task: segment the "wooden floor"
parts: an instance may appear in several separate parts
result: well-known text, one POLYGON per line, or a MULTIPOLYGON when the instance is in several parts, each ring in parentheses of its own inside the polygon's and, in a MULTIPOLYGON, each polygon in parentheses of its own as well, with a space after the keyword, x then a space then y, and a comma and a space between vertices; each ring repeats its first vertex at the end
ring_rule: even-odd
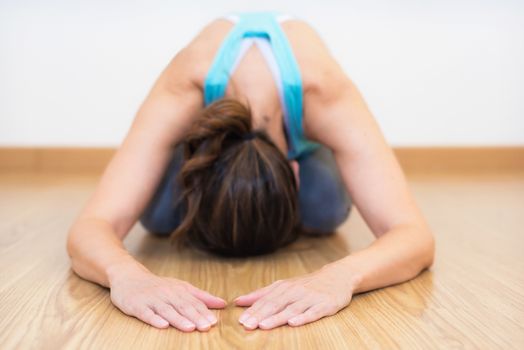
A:
MULTIPOLYGON (((296 328, 285 326, 269 331, 260 330, 248 331, 236 322, 243 309, 231 305, 217 312, 219 323, 208 332, 183 333, 173 328, 163 330, 155 329, 123 314, 110 303, 108 290, 79 278, 71 271, 65 247, 67 229, 96 184, 97 177, 88 175, 0 173, 0 348, 57 348, 128 349, 132 348, 275 349, 428 348, 524 349, 524 174, 463 175, 459 176, 410 176, 410 186, 436 235, 437 257, 433 268, 409 282, 356 296, 349 306, 335 315, 305 326, 296 328)), ((176 252, 165 239, 148 235, 138 223, 126 240, 126 245, 140 261, 158 274, 184 279, 228 300, 274 281, 308 272, 366 246, 373 237, 355 209, 336 235, 329 238, 304 238, 288 249, 269 256, 246 259, 222 259, 191 251, 176 252)))

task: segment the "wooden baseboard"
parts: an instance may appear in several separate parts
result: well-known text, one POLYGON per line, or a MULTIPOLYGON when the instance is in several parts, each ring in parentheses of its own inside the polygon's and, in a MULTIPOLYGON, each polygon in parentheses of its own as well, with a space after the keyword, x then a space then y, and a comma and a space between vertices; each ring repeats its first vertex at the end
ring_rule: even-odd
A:
POLYGON ((524 146, 498 147, 399 147, 393 148, 396 156, 404 170, 407 174, 434 173, 487 173, 510 172, 524 172, 524 146))
POLYGON ((19 171, 42 172, 62 171, 67 172, 102 172, 116 151, 116 148, 87 148, 65 147, 30 147, 26 148, 12 147, 8 148, 0 147, 0 171, 19 171))
MULTIPOLYGON (((472 173, 487 172, 491 173, 502 172, 524 172, 524 145, 514 147, 393 147, 394 152, 406 174, 437 173, 472 173)), ((27 148, 17 147, 0 147, 0 171, 59 172, 102 172, 116 151, 116 148, 93 148, 57 147, 49 148, 31 147, 27 148)))

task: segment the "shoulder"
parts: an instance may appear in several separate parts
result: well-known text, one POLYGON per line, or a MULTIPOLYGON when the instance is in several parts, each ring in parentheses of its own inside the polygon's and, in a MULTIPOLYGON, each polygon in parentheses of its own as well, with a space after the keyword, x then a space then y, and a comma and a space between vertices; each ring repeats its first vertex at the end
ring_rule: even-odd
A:
POLYGON ((303 86, 303 93, 304 113, 303 120, 304 132, 309 139, 315 140, 315 129, 318 121, 324 117, 318 111, 322 109, 321 106, 325 106, 333 103, 339 99, 345 94, 352 85, 350 79, 345 72, 317 30, 310 24, 303 20, 290 20, 282 23, 282 27, 286 34, 298 63, 302 78, 303 86))
POLYGON ((347 77, 342 68, 333 55, 327 44, 313 25, 304 20, 298 19, 284 21, 281 25, 287 36, 298 63, 303 81, 304 91, 306 95, 311 92, 319 92, 319 89, 324 89, 329 87, 338 82, 343 82, 347 77))
POLYGON ((176 53, 167 66, 163 73, 166 75, 168 83, 172 86, 179 84, 181 80, 203 90, 203 84, 205 77, 215 55, 219 48, 221 43, 233 24, 227 20, 221 19, 215 19, 203 27, 191 41, 176 53))

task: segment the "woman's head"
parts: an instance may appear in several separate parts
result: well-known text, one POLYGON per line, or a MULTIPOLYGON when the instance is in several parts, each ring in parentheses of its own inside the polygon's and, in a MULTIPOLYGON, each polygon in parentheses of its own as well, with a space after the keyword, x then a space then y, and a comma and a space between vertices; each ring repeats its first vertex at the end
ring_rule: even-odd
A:
POLYGON ((203 109, 188 132, 184 141, 184 162, 178 178, 183 189, 182 199, 185 209, 185 216, 178 228, 173 232, 173 236, 199 248, 223 255, 232 256, 258 255, 271 252, 295 240, 300 233, 300 223, 298 203, 298 185, 293 171, 285 155, 276 146, 265 131, 252 129, 253 123, 250 109, 236 100, 230 99, 221 99, 203 109))

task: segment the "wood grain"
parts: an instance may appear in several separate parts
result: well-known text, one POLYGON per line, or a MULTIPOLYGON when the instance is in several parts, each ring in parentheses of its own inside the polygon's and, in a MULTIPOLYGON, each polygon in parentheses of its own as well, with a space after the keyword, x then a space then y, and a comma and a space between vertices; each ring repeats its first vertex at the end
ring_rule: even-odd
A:
MULTIPOLYGON (((284 326, 268 331, 261 330, 247 331, 236 321, 244 308, 230 306, 217 312, 219 323, 208 332, 183 333, 175 329, 158 330, 124 314, 111 305, 108 290, 77 277, 71 270, 65 247, 67 229, 92 191, 98 179, 92 175, 68 175, 42 172, 36 173, 2 172, 0 176, 0 348, 5 349, 21 348, 58 349, 128 349, 132 348, 259 349, 435 348, 524 349, 524 236, 522 226, 524 210, 524 177, 523 173, 449 176, 421 176, 409 178, 412 190, 436 235, 437 253, 435 267, 409 282, 355 296, 350 305, 335 315, 301 327, 284 326)), ((190 250, 177 251, 166 239, 148 234, 138 223, 124 242, 129 250, 155 273, 184 279, 230 301, 237 296, 280 279, 306 273, 368 245, 374 239, 355 208, 335 235, 321 238, 303 238, 292 246, 271 255, 246 259, 225 259, 190 250)))

